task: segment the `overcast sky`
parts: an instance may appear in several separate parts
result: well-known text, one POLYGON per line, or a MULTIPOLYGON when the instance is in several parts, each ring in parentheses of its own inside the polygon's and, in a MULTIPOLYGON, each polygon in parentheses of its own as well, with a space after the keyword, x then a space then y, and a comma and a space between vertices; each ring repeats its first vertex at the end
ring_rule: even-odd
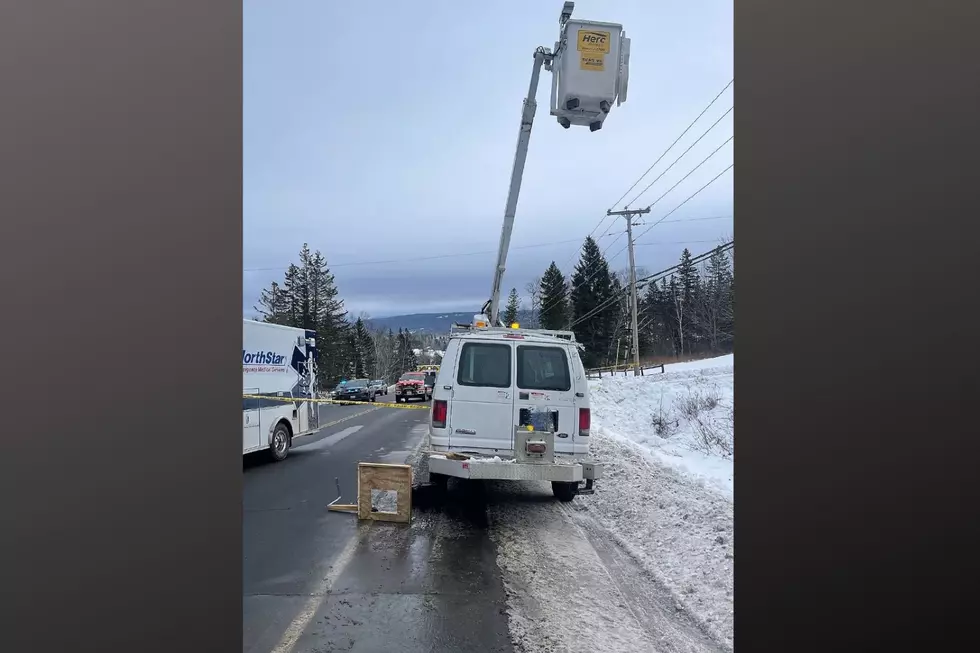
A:
MULTIPOLYGON (((457 0, 382 1, 362 3, 321 0, 244 1, 243 155, 244 249, 243 308, 250 317, 260 289, 279 279, 304 242, 325 254, 348 310, 377 316, 447 310, 477 311, 488 296, 521 113, 535 46, 554 46, 561 0, 497 0, 492 3, 457 0)), ((629 189, 733 77, 733 0, 688 0, 660 3, 643 0, 585 0, 576 2, 574 17, 622 23, 633 42, 628 102, 613 109, 602 130, 562 129, 548 113, 551 74, 543 74, 504 286, 521 289, 553 260, 569 274, 585 237, 598 227, 606 212, 629 189)), ((686 245, 695 255, 733 234, 733 168, 645 234, 646 227, 635 229, 637 265, 654 271, 673 265, 686 245)), ((734 133, 732 111, 631 206, 645 206, 656 201, 734 133)), ((733 140, 658 202, 642 220, 649 226, 658 221, 733 162, 733 140)), ((633 199, 733 105, 734 84, 616 208, 633 199)), ((612 234, 598 239, 615 270, 627 265, 620 217, 612 234)), ((613 224, 609 218, 594 235, 601 236, 613 224)))

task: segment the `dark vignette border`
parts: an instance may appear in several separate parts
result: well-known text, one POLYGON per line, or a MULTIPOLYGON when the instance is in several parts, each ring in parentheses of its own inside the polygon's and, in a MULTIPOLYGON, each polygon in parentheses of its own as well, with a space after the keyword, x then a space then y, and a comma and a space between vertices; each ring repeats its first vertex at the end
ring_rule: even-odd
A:
POLYGON ((736 229, 739 245, 736 512, 736 645, 746 651, 812 651, 963 650, 965 605, 957 595, 977 569, 976 502, 976 418, 964 416, 967 396, 976 397, 976 373, 963 354, 976 349, 976 291, 963 286, 978 276, 975 252, 968 267, 968 232, 976 232, 976 131, 980 62, 976 46, 977 2, 792 3, 742 0, 736 4, 736 229))
MULTIPOLYGON (((0 270, 6 284, 0 311, 5 456, 1 456, 3 609, 0 650, 232 651, 241 649, 240 473, 237 448, 238 347, 241 277, 241 3, 99 3, 0 3, 0 166, 0 270)), ((815 6, 747 0, 737 3, 737 230, 740 236, 737 641, 751 650, 872 650, 892 640, 927 650, 957 650, 942 639, 960 635, 957 590, 977 569, 958 549, 976 535, 972 441, 975 425, 948 403, 974 397, 975 377, 954 346, 975 349, 972 293, 956 283, 977 276, 966 255, 976 209, 971 168, 976 99, 975 3, 844 3, 815 6)))
POLYGON ((242 242, 242 2, 114 2, 90 0, 83 2, 0 2, 0 265, 5 288, 0 302, 4 423, 1 482, 4 604, 0 651, 241 651, 241 492, 238 349, 240 341, 242 242))

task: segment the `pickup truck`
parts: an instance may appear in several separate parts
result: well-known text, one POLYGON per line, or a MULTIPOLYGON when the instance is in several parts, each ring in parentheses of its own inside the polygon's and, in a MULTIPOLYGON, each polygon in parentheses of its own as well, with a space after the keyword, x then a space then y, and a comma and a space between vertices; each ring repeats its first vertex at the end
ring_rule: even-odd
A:
POLYGON ((425 401, 431 393, 431 388, 427 389, 425 386, 425 372, 407 372, 401 376, 396 384, 395 394, 396 396, 396 403, 402 403, 414 398, 425 401))

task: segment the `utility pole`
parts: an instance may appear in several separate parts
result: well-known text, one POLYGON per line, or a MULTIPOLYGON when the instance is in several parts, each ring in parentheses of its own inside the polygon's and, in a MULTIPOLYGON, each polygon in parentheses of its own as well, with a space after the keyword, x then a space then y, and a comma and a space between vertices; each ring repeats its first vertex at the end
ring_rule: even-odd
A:
POLYGON ((639 347, 638 324, 638 306, 634 252, 634 245, 632 233, 633 221, 634 216, 650 213, 650 208, 630 210, 627 206, 623 211, 607 211, 607 216, 622 216, 626 218, 630 274, 631 315, 632 345, 634 364, 634 376, 640 376, 639 347))

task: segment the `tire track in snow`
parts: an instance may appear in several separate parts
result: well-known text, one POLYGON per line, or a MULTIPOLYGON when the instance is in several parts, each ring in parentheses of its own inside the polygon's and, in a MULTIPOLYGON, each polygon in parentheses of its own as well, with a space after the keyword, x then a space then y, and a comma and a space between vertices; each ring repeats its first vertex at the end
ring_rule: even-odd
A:
POLYGON ((591 518, 557 503, 546 483, 487 483, 489 533, 497 548, 497 560, 504 580, 511 633, 517 651, 552 653, 606 651, 613 653, 697 653, 722 650, 676 604, 669 591, 658 586, 591 518))

